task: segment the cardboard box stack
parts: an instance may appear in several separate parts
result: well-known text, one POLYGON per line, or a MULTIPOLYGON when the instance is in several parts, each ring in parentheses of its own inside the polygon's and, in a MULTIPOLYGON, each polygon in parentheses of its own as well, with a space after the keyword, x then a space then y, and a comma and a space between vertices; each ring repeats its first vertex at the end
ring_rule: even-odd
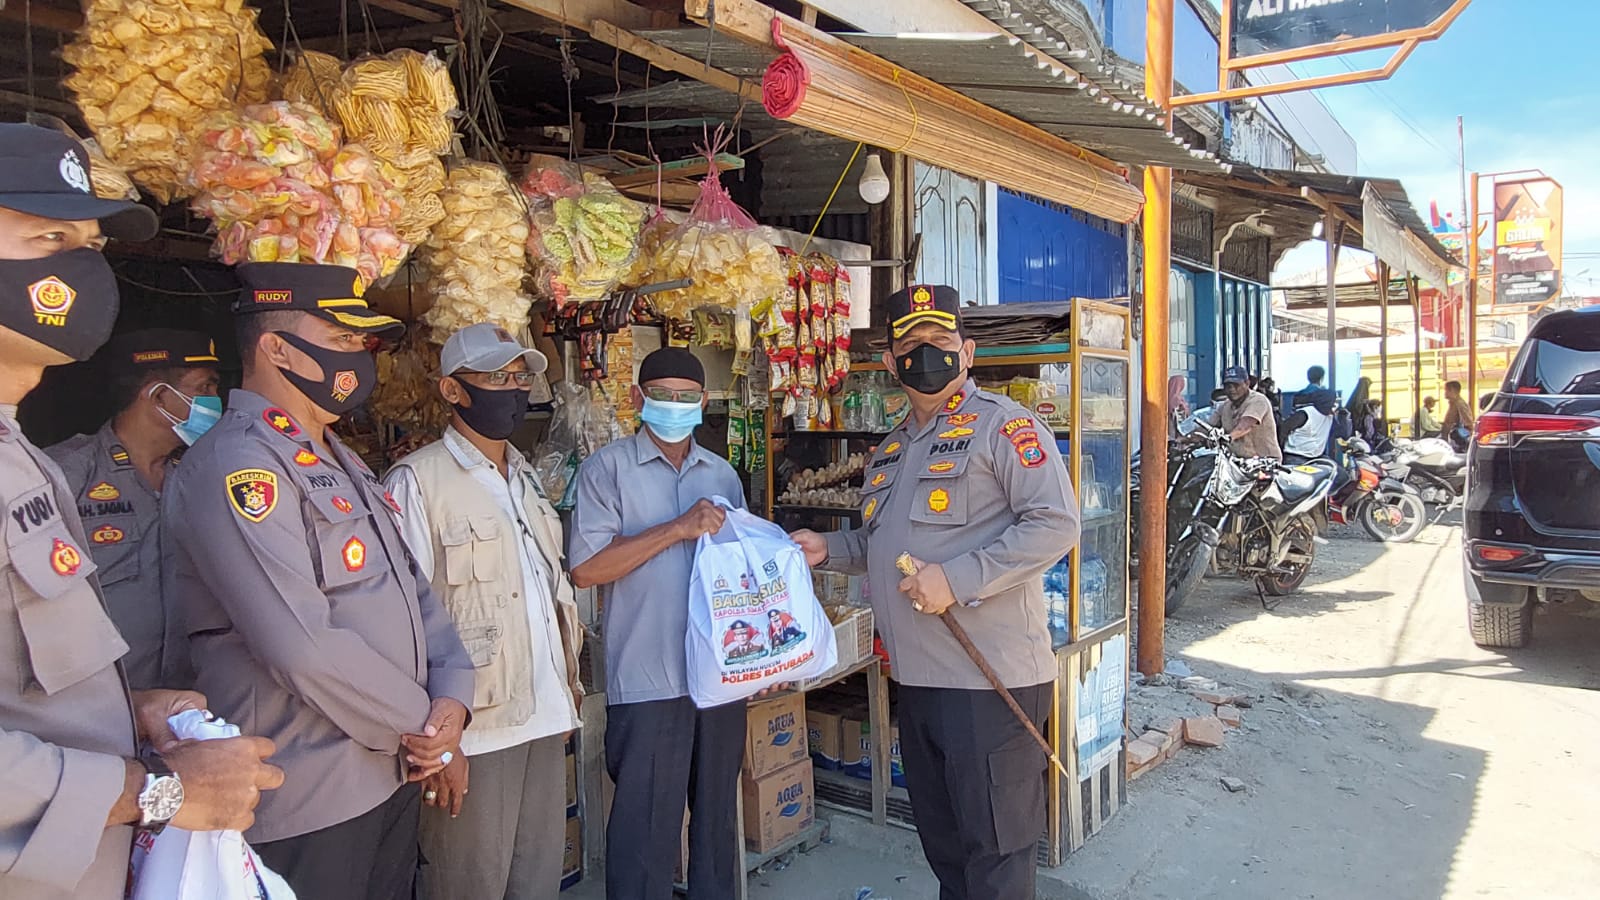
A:
POLYGON ((804 694, 795 693, 767 701, 751 703, 748 708, 745 765, 741 778, 744 807, 744 831, 747 847, 754 852, 768 852, 806 831, 815 821, 814 786, 808 739, 808 721, 804 694))
POLYGON ((842 708, 822 697, 814 698, 808 697, 806 707, 806 722, 808 746, 814 766, 819 769, 834 771, 843 770, 842 724, 843 716, 842 708))

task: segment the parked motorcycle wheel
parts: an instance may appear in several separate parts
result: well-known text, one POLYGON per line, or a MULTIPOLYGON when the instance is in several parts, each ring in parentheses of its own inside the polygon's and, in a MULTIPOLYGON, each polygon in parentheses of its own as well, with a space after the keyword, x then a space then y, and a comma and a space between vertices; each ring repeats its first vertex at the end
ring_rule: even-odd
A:
POLYGON ((1426 506, 1419 495, 1415 492, 1390 489, 1379 489, 1365 502, 1359 512, 1359 518, 1364 529, 1375 540, 1388 543, 1407 543, 1415 539, 1426 524, 1428 516, 1426 506))
POLYGON ((1191 534, 1180 541, 1169 556, 1166 572, 1166 586, 1165 613, 1170 616, 1181 608, 1187 597, 1197 585, 1210 565, 1211 559, 1210 547, 1195 534, 1191 534))
POLYGON ((1417 490, 1425 504, 1431 504, 1446 508, 1454 506, 1459 499, 1459 495, 1447 484, 1432 481, 1421 475, 1413 473, 1406 481, 1407 485, 1417 490))
POLYGON ((1288 556, 1285 562, 1286 570, 1283 574, 1258 576, 1258 584, 1265 593, 1272 596, 1284 596, 1297 590, 1306 578, 1315 560, 1317 527, 1315 519, 1309 513, 1298 517, 1288 525, 1285 539, 1289 544, 1288 556))

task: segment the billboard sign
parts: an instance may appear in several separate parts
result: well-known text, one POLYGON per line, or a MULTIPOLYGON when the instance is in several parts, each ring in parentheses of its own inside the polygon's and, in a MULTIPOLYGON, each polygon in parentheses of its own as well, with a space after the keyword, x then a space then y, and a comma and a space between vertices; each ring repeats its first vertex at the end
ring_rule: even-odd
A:
POLYGON ((1353 39, 1368 38, 1425 28, 1441 18, 1454 5, 1454 0, 1232 0, 1231 55, 1236 58, 1282 51, 1298 50, 1353 39))
POLYGON ((1494 186, 1494 297, 1497 304, 1543 303, 1560 295, 1561 281, 1563 190, 1558 183, 1548 177, 1507 182, 1496 182, 1494 186))

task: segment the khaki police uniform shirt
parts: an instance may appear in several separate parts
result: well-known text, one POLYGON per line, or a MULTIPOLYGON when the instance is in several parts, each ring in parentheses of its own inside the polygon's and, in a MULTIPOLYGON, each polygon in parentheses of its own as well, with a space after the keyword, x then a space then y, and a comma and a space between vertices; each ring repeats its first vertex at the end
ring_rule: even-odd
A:
POLYGON ((451 697, 472 709, 473 668, 452 622, 407 553, 395 522, 401 512, 360 458, 330 435, 326 452, 289 416, 249 391, 233 391, 222 419, 187 454, 168 480, 162 518, 172 556, 171 591, 189 643, 197 689, 206 694, 211 709, 243 730, 276 741, 275 763, 286 772, 284 787, 263 794, 248 840, 256 844, 301 835, 352 819, 380 805, 404 783, 400 736, 422 730, 433 698, 451 697))
POLYGON ((96 572, 75 507, 74 496, 59 468, 21 435, 13 406, 0 406, 0 503, 4 508, 4 547, 0 551, 0 896, 8 900, 116 900, 123 896, 133 830, 126 826, 106 828, 104 821, 125 787, 125 759, 135 754, 135 729, 127 689, 115 661, 128 650, 102 605, 96 572))
POLYGON ((165 645, 171 637, 162 584, 162 551, 159 525, 160 495, 149 487, 108 422, 93 435, 80 435, 50 447, 46 452, 60 465, 74 493, 111 618, 131 649, 122 662, 132 690, 182 686, 180 676, 163 666, 165 645))
POLYGON ((1043 574, 1076 545, 1080 527, 1078 504, 1052 432, 1013 400, 979 390, 971 380, 921 429, 910 418, 881 442, 866 468, 859 530, 828 535, 829 568, 867 572, 877 629, 886 643, 894 679, 904 685, 988 690, 988 682, 937 617, 917 612, 898 586, 903 577, 895 567, 896 556, 905 551, 926 563, 941 563, 958 604, 951 609, 1007 687, 1024 687, 1052 681, 1057 675, 1043 592, 1043 574))

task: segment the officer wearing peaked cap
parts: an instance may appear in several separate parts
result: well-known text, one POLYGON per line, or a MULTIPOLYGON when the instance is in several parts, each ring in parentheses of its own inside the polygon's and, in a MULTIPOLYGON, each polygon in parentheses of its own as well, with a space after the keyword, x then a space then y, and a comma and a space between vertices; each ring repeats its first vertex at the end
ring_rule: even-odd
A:
POLYGON ((160 495, 167 475, 181 449, 197 440, 222 414, 214 343, 206 334, 158 327, 117 335, 98 356, 115 410, 113 417, 92 435, 78 435, 47 450, 62 468, 76 496, 78 511, 85 523, 91 555, 99 568, 109 613, 131 650, 122 660, 131 687, 138 689, 187 683, 190 678, 183 665, 187 653, 179 646, 174 621, 165 607, 162 573, 163 554, 158 525, 160 495))
POLYGON ((163 498, 163 519, 174 554, 174 597, 189 640, 196 681, 220 715, 276 741, 286 787, 263 801, 246 838, 303 900, 410 897, 416 868, 419 782, 455 757, 473 698, 473 668, 451 620, 407 553, 395 521, 401 511, 360 458, 334 435, 329 427, 366 400, 375 383, 374 342, 404 330, 398 321, 368 309, 355 270, 334 266, 250 262, 236 267, 243 288, 234 312, 245 378, 220 421, 185 454, 163 498))
POLYGON ((867 573, 878 630, 884 639, 899 690, 902 756, 920 840, 946 900, 1033 897, 1037 841, 1045 830, 1045 755, 937 616, 955 614, 1015 698, 1041 731, 1048 716, 1057 667, 1047 623, 1042 575, 1069 552, 1079 535, 1079 508, 1052 433, 1017 402, 980 390, 969 374, 976 348, 963 331, 959 294, 948 286, 914 285, 888 298, 890 348, 882 360, 907 390, 912 412, 901 426, 881 441, 866 469, 859 530, 823 535, 805 530, 794 534, 814 566, 867 573), (911 554, 918 572, 906 577, 895 565, 902 553, 911 554))
POLYGON ((0 897, 12 900, 118 900, 125 895, 134 825, 161 826, 169 822, 191 831, 248 826, 259 792, 281 784, 282 773, 261 760, 272 752, 271 742, 252 737, 175 744, 166 717, 181 710, 206 706, 206 698, 189 691, 128 691, 117 660, 129 649, 104 609, 99 572, 70 487, 58 466, 20 434, 15 406, 39 381, 45 367, 88 359, 110 334, 119 304, 115 277, 100 251, 107 237, 139 241, 154 236, 158 221, 150 210, 132 203, 100 199, 92 194, 88 155, 74 137, 34 125, 0 124, 0 505, 6 514, 0 520, 0 784, 7 801, 0 805, 0 897))

